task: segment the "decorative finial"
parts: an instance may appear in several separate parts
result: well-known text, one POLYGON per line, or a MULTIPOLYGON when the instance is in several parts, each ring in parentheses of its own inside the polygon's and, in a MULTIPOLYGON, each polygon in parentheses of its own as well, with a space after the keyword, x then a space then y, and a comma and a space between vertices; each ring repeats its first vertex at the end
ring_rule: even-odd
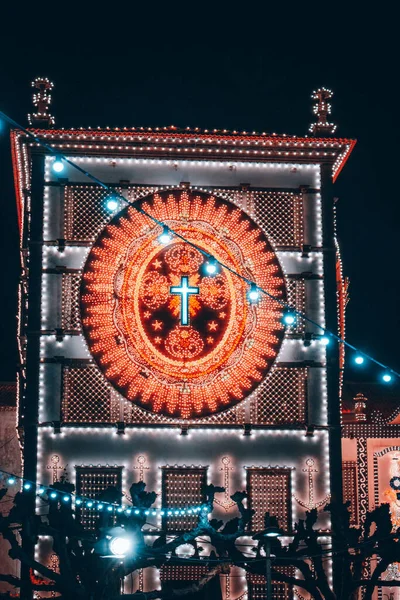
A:
POLYGON ((326 119, 331 112, 331 105, 328 101, 333 95, 332 91, 323 87, 318 89, 312 93, 311 98, 317 102, 313 107, 313 112, 317 117, 317 122, 310 125, 309 131, 314 135, 331 135, 335 133, 337 126, 326 119))
POLYGON ((33 102, 36 112, 28 115, 28 124, 38 128, 46 128, 54 126, 55 120, 53 116, 48 111, 49 106, 51 103, 51 91, 55 85, 47 78, 37 76, 31 84, 36 90, 33 95, 33 102))
POLYGON ((359 393, 355 396, 354 400, 355 404, 355 415, 356 421, 365 421, 367 420, 366 409, 367 398, 361 393, 359 393))

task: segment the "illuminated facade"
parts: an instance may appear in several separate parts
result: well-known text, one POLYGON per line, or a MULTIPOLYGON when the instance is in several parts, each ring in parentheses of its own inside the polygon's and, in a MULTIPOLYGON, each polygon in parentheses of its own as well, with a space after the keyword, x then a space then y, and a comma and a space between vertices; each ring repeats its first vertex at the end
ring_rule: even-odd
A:
MULTIPOLYGON (((382 390, 382 386, 369 383, 349 383, 344 384, 343 403, 343 435, 342 448, 343 470, 343 489, 344 499, 351 502, 353 525, 358 526, 365 520, 367 512, 384 503, 389 503, 393 528, 400 527, 400 500, 399 496, 400 486, 400 409, 398 395, 387 390, 382 390)), ((400 588, 376 588, 375 597, 379 600, 387 594, 394 600, 398 600, 400 596, 400 588)), ((400 563, 395 563, 381 576, 382 580, 400 580, 400 563)))
MULTIPOLYGON (((19 384, 20 426, 24 428, 24 476, 49 485, 65 466, 79 493, 93 497, 110 484, 119 487, 123 499, 131 482, 140 479, 158 493, 156 506, 186 506, 202 502, 204 482, 224 485, 227 491, 216 495, 214 516, 227 519, 236 515, 230 496, 237 489, 248 489, 248 505, 255 509, 251 534, 262 529, 265 510, 276 515, 288 537, 295 522, 309 509, 341 495, 341 468, 330 456, 340 454, 339 355, 337 344, 324 345, 323 331, 299 318, 289 326, 282 323, 283 305, 270 297, 274 296, 332 331, 337 331, 337 272, 332 185, 354 147, 354 141, 329 137, 301 137, 220 131, 180 130, 173 128, 36 130, 36 135, 121 193, 132 205, 115 202, 110 213, 109 195, 68 165, 61 174, 51 169, 54 159, 19 132, 11 134, 21 235, 21 256, 25 270, 21 284, 19 335, 22 366, 19 384), (163 226, 148 218, 148 213, 180 235, 161 242, 163 226), (250 300, 248 281, 267 291, 256 301, 250 300), (206 271, 210 255, 218 261, 215 272, 206 271)), ((137 573, 132 590, 147 590, 200 576, 202 567, 192 567, 190 572, 174 567, 137 573)), ((255 598, 264 584, 261 578, 247 580, 238 568, 220 584, 223 599, 255 598)), ((147 535, 154 536, 164 529, 173 534, 194 526, 194 516, 155 518, 147 535)), ((77 511, 86 528, 94 527, 95 514, 88 508, 77 511)), ((325 513, 320 513, 321 536, 331 528, 325 513)), ((43 541, 38 552, 46 557, 47 547, 43 541)), ((282 598, 293 593, 281 584, 282 598)))

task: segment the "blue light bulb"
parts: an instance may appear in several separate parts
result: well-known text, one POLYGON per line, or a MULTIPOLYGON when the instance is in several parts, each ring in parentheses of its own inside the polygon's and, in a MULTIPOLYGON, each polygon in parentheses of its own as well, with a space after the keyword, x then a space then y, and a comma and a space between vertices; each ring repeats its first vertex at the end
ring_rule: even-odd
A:
POLYGON ((64 169, 64 164, 61 158, 62 157, 56 157, 52 165, 53 170, 57 173, 61 173, 64 169))
POLYGON ((205 269, 207 273, 207 274, 212 275, 216 274, 217 270, 218 270, 217 261, 214 259, 210 259, 206 262, 205 269))
POLYGON ((258 289, 256 285, 255 284, 251 284, 250 289, 248 292, 247 296, 250 303, 257 303, 259 299, 260 294, 258 289))
POLYGON ((292 313, 286 313, 283 318, 284 323, 289 326, 294 324, 296 320, 296 318, 294 314, 292 313))
POLYGON ((66 495, 63 497, 63 501, 65 502, 69 502, 70 500, 70 496, 66 495))
POLYGON ((113 212, 118 208, 119 204, 118 200, 114 197, 110 197, 109 199, 108 197, 106 204, 107 210, 110 210, 108 211, 113 212))
POLYGON ((16 480, 14 477, 10 477, 7 479, 7 483, 10 485, 11 485, 15 484, 16 480))
POLYGON ((172 236, 171 236, 169 228, 166 226, 163 227, 163 231, 161 234, 158 239, 161 244, 165 244, 165 245, 171 242, 172 240, 172 236))
POLYGON ((57 498, 58 493, 57 495, 57 493, 53 491, 53 492, 50 493, 50 498, 54 499, 57 498))
POLYGON ((384 375, 383 373, 382 379, 385 383, 389 383, 392 379, 392 377, 389 373, 385 373, 384 375))
POLYGON ((32 484, 28 482, 26 482, 25 484, 24 482, 23 488, 26 490, 30 490, 32 486, 32 484))
POLYGON ((360 355, 357 355, 354 360, 354 362, 358 365, 362 365, 364 362, 364 357, 360 355))
POLYGON ((325 335, 321 338, 321 342, 324 346, 328 346, 330 342, 329 336, 325 335))

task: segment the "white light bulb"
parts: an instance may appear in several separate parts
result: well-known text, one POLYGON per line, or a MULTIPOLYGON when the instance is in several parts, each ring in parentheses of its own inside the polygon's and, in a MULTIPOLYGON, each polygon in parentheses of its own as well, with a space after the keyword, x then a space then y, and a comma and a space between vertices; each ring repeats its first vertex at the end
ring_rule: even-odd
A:
POLYGON ((118 556, 124 556, 131 550, 132 546, 132 540, 126 537, 116 537, 111 540, 110 545, 110 550, 113 555, 118 556))

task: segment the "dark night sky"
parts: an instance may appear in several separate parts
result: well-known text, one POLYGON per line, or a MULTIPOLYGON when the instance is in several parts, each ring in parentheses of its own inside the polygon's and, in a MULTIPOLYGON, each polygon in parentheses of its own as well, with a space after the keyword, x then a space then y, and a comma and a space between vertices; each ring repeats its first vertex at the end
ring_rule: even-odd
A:
MULTIPOLYGON (((84 14, 64 5, 63 14, 46 13, 49 22, 43 28, 42 12, 25 16, 26 27, 12 28, 3 19, 0 73, 0 108, 24 125, 31 106, 30 81, 37 75, 47 76, 54 82, 53 109, 58 126, 146 126, 169 125, 250 130, 304 135, 312 118, 310 92, 321 84, 334 90, 332 120, 338 124, 338 136, 357 138, 358 144, 335 185, 338 203, 338 225, 345 273, 351 281, 347 323, 348 341, 400 371, 400 358, 396 342, 400 334, 398 247, 400 212, 398 196, 398 99, 395 94, 398 54, 396 33, 390 24, 390 15, 363 12, 363 21, 357 11, 335 5, 335 14, 322 14, 311 8, 307 15, 285 3, 279 14, 265 8, 262 14, 254 4, 241 5, 240 11, 230 4, 216 14, 216 8, 204 5, 164 6, 162 15, 152 3, 148 13, 139 14, 135 3, 131 14, 117 5, 84 14)), ((14 340, 17 280, 19 275, 18 244, 15 205, 7 127, 3 125, 0 134, 0 198, 2 209, 0 240, 2 254, 0 380, 14 380, 17 359, 14 340)), ((363 377, 373 380, 378 374, 373 368, 365 367, 363 377)), ((346 377, 354 379, 354 369, 350 367, 346 377)))

